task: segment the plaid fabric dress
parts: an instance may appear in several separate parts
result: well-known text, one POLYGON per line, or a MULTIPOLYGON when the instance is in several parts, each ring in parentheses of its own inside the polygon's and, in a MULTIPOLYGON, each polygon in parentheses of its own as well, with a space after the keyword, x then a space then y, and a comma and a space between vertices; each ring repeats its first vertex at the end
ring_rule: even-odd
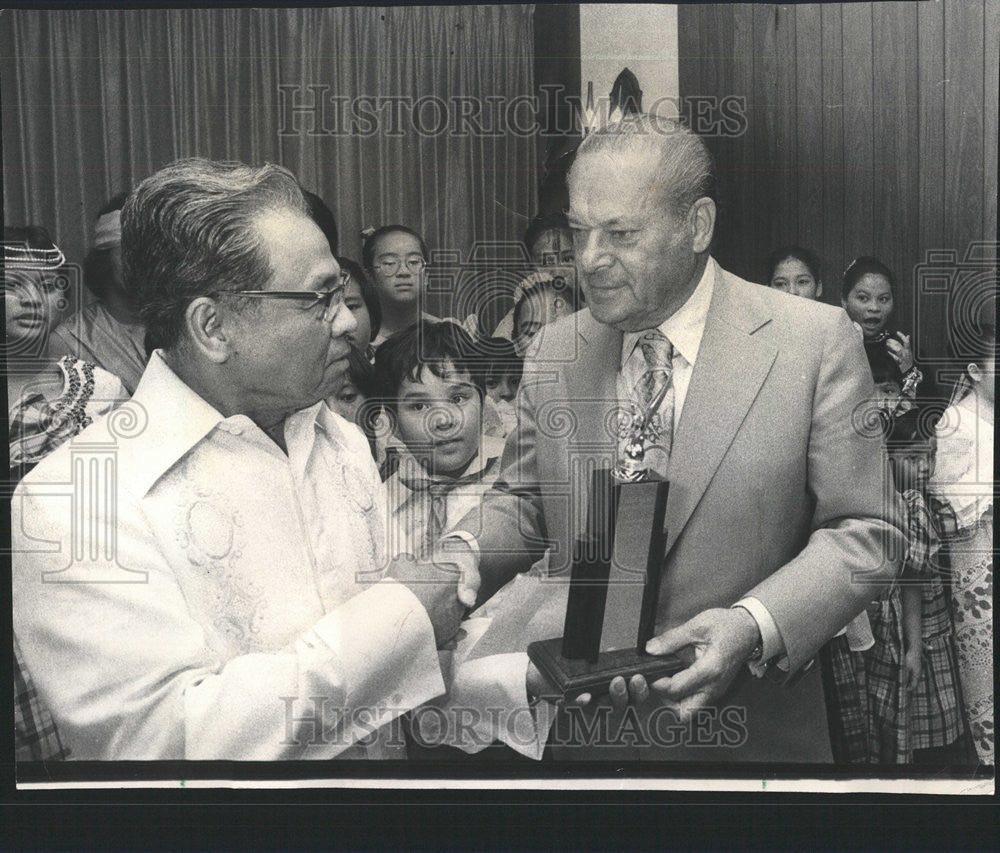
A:
POLYGON ((66 759, 69 753, 62 743, 51 715, 38 697, 37 691, 28 671, 22 664, 19 647, 15 636, 13 643, 14 659, 14 712, 15 734, 15 761, 51 761, 66 759))
POLYGON ((876 643, 867 654, 867 672, 870 749, 872 760, 877 763, 911 763, 914 750, 941 747, 954 743, 963 733, 957 663, 949 606, 940 571, 931 558, 939 547, 934 522, 922 495, 917 490, 908 490, 903 496, 908 509, 908 530, 907 553, 899 580, 882 597, 871 622, 876 643), (908 696, 903 684, 903 621, 901 587, 918 583, 922 593, 922 668, 918 684, 908 696))

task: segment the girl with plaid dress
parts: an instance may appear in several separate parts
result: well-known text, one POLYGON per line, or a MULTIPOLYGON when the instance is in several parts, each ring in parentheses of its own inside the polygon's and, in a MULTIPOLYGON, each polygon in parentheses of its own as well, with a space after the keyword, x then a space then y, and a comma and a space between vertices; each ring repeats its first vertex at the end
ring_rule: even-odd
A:
POLYGON ((927 416, 913 409, 888 423, 886 442, 895 481, 907 508, 907 552, 899 579, 882 597, 872 619, 875 644, 867 655, 867 673, 870 756, 874 763, 914 763, 957 764, 963 762, 963 731, 955 641, 942 574, 933 558, 939 547, 933 512, 929 511, 926 490, 934 465, 935 439, 927 416))
POLYGON ((931 492, 946 508, 950 523, 945 531, 950 570, 950 603, 956 639, 963 704, 978 763, 992 766, 995 762, 993 640, 993 452, 996 328, 986 324, 964 336, 960 343, 967 351, 965 374, 951 404, 937 425, 938 465, 930 484, 931 492))

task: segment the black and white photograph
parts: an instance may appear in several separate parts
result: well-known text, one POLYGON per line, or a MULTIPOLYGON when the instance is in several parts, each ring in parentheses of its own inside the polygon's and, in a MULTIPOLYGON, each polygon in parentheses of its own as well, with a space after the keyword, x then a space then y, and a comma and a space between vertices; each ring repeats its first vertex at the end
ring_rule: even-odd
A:
POLYGON ((994 793, 993 530, 1000 0, 915 0, 911 2, 169 7, 18 5, 0 12, 5 336, 3 350, 8 436, 3 647, 13 674, 14 773, 18 788, 224 786, 583 789, 985 795, 994 793))

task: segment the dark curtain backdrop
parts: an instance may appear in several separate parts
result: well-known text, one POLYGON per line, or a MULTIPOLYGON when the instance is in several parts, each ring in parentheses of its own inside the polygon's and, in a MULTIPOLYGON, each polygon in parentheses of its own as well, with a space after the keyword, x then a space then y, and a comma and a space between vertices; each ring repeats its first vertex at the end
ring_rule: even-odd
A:
MULTIPOLYGON (((89 245, 93 218, 104 201, 176 158, 190 156, 284 164, 326 201, 339 219, 342 253, 358 257, 360 228, 398 221, 420 230, 433 248, 458 250, 463 258, 475 240, 517 240, 534 211, 536 192, 535 138, 522 133, 476 134, 454 120, 458 107, 444 133, 419 133, 407 107, 394 128, 387 108, 375 114, 378 122, 361 121, 352 133, 329 102, 323 115, 301 110, 289 119, 288 106, 311 106, 333 96, 381 98, 464 97, 483 106, 491 96, 504 105, 532 93, 532 6, 386 8, 7 11, 0 22, 0 80, 3 102, 4 217, 9 224, 34 223, 48 227, 71 260, 80 260, 89 245), (283 106, 279 87, 288 87, 283 106)), ((425 130, 435 131, 443 115, 434 103, 426 103, 418 118, 425 130)), ((511 115, 524 126, 535 116, 523 107, 511 115)), ((487 132, 496 129, 484 113, 478 120, 487 132)))
POLYGON ((694 4, 678 6, 680 93, 684 98, 744 97, 747 105, 745 132, 736 136, 719 133, 707 139, 718 165, 721 202, 715 253, 726 267, 745 277, 760 281, 765 256, 777 246, 795 242, 817 251, 823 263, 824 301, 839 304, 841 273, 854 256, 873 253, 889 265, 899 281, 894 322, 914 336, 915 353, 927 374, 947 352, 951 330, 971 325, 996 312, 998 104, 1000 57, 1000 3, 995 0, 945 0, 941 2, 877 2, 777 4, 694 4))

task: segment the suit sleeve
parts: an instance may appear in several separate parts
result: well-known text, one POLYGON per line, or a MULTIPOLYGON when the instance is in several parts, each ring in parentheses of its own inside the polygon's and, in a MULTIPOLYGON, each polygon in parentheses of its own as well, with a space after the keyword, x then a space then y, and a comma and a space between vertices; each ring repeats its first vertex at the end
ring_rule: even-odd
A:
POLYGON ((808 488, 816 501, 808 545, 793 559, 748 592, 767 608, 781 632, 792 673, 805 664, 825 642, 861 612, 897 574, 904 549, 904 511, 892 479, 880 432, 864 418, 865 402, 874 397, 871 376, 861 343, 844 312, 825 335, 813 401, 808 453, 808 488))
POLYGON ((479 551, 481 582, 479 600, 485 601, 520 572, 527 571, 543 554, 548 544, 536 456, 537 416, 537 401, 543 385, 529 378, 533 372, 526 366, 525 379, 519 389, 517 399, 518 427, 508 435, 501 461, 501 470, 497 481, 484 496, 480 506, 468 513, 451 532, 463 531, 474 536, 479 551))

